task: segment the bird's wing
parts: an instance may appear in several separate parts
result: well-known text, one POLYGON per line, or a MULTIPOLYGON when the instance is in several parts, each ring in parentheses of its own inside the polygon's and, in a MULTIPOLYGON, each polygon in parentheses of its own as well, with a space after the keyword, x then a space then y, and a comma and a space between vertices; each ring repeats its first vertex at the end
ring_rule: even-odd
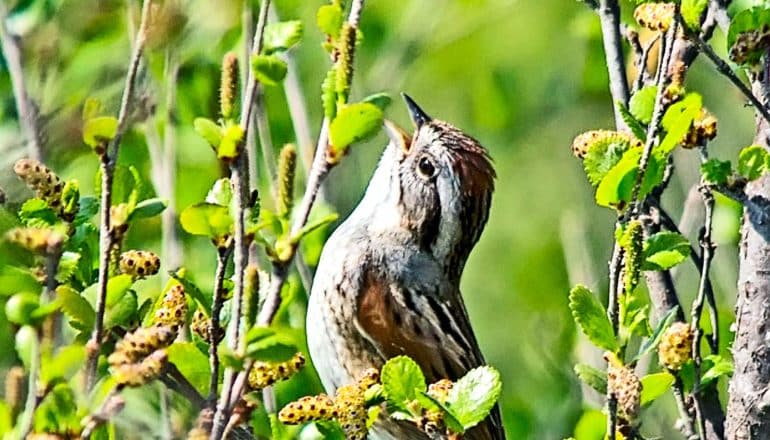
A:
MULTIPOLYGON (((362 334, 379 352, 384 360, 400 355, 406 355, 415 360, 421 368, 429 384, 445 378, 455 381, 471 369, 483 365, 484 360, 471 327, 468 315, 458 289, 448 282, 430 285, 415 283, 407 286, 375 271, 368 271, 358 296, 356 316, 356 324, 362 334)), ((478 427, 468 432, 465 437, 472 440, 505 439, 499 412, 496 406, 490 417, 478 427)))

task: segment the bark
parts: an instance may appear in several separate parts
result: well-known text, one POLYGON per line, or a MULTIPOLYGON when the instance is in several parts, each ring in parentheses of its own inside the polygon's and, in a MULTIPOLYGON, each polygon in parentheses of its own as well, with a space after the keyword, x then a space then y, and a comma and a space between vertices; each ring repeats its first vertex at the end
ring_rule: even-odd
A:
MULTIPOLYGON (((736 306, 736 334, 732 350, 734 361, 734 374, 730 382, 727 424, 727 438, 737 440, 750 439, 755 440, 770 439, 770 393, 767 388, 770 383, 770 176, 766 175, 746 186, 747 202, 744 206, 742 233, 739 252, 738 296, 736 306)), ((758 118, 758 133, 756 142, 768 149, 767 132, 769 126, 767 121, 758 118)))

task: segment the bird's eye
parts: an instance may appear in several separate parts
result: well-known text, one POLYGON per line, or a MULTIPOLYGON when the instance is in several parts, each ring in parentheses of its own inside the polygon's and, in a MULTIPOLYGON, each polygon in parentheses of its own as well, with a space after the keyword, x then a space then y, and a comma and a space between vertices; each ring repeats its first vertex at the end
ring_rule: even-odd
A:
POLYGON ((419 159, 418 164, 418 170, 421 175, 426 178, 432 178, 436 173, 436 169, 434 164, 430 158, 424 156, 419 159))

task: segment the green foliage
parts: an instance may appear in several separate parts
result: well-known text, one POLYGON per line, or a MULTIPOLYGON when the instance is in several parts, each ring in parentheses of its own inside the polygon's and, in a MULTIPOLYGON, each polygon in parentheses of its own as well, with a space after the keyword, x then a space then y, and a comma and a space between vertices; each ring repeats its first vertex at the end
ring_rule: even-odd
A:
POLYGON ((168 357, 169 361, 175 365, 186 379, 200 392, 204 395, 208 390, 209 381, 211 374, 207 356, 203 353, 192 342, 176 342, 167 348, 168 357))
POLYGON ((643 270, 667 270, 680 263, 690 256, 691 249, 690 244, 688 239, 680 234, 671 232, 659 232, 650 237, 645 241, 643 270))
POLYGON ((410 413, 409 403, 416 399, 419 394, 427 389, 425 378, 418 365, 411 359, 405 356, 400 356, 388 360, 382 368, 381 373, 381 378, 384 395, 389 405, 399 411, 406 413, 410 413))
MULTIPOLYGON (((623 210, 631 200, 636 182, 642 151, 638 149, 630 149, 624 153, 620 160, 609 170, 598 185, 595 196, 597 204, 601 206, 610 207, 623 210)), ((648 194, 662 181, 665 168, 665 158, 654 152, 649 158, 647 169, 639 190, 639 197, 643 198, 648 194)))
POLYGON ((158 215, 164 211, 168 205, 168 201, 158 198, 151 198, 139 202, 129 215, 128 220, 130 221, 138 219, 152 218, 158 215))
POLYGON ((288 69, 286 63, 275 55, 257 55, 252 58, 252 70, 256 78, 259 82, 268 86, 276 86, 280 84, 286 76, 288 69))
POLYGON ((502 387, 499 372, 488 366, 482 366, 471 370, 456 382, 452 388, 445 404, 449 412, 462 426, 465 431, 472 428, 486 418, 500 396, 502 387))
POLYGON ((302 38, 304 30, 302 22, 296 20, 272 23, 266 25, 264 37, 264 53, 269 54, 275 52, 279 52, 288 50, 300 42, 302 38))
POLYGON ((233 220, 227 207, 215 204, 204 202, 193 205, 183 210, 180 216, 180 222, 184 230, 193 235, 200 235, 215 238, 231 233, 233 225, 233 220))
POLYGON ((92 329, 95 319, 95 312, 91 304, 76 291, 69 286, 64 285, 58 287, 56 293, 57 297, 60 301, 62 310, 71 321, 74 327, 83 330, 92 329))
POLYGON ((657 86, 645 86, 633 94, 629 102, 629 110, 636 119, 645 124, 649 124, 652 118, 657 91, 657 86))
POLYGON ((700 28, 701 17, 708 5, 708 0, 681 0, 680 12, 685 23, 690 29, 696 30, 700 28))
POLYGON ((574 319, 584 333, 593 344, 606 350, 614 352, 618 349, 618 344, 611 324, 607 316, 606 311, 591 291, 583 285, 577 285, 570 291, 569 300, 569 307, 572 313, 574 319))
POLYGON ((579 363, 575 365, 574 370, 578 377, 587 385, 596 391, 603 395, 607 393, 607 377, 606 372, 598 369, 586 364, 579 363))
POLYGON ((224 128, 221 142, 216 150, 218 159, 228 162, 233 160, 240 154, 242 143, 244 136, 244 132, 243 128, 235 124, 231 124, 224 128))
POLYGON ((662 125, 666 132, 665 136, 657 148, 657 150, 667 155, 678 145, 687 133, 693 122, 700 114, 702 107, 702 96, 696 93, 688 93, 682 100, 675 103, 670 106, 663 116, 662 125))
POLYGON ((657 348, 664 333, 676 318, 678 311, 678 307, 674 307, 666 313, 666 315, 661 319, 649 338, 645 339, 641 345, 637 354, 633 360, 637 361, 657 348))
POLYGON ((331 121, 329 132, 330 141, 335 155, 342 155, 351 144, 358 142, 371 136, 379 130, 382 124, 383 118, 382 110, 373 104, 369 103, 356 103, 343 106, 338 112, 335 118, 331 121))
POLYGON ((644 406, 648 405, 661 396, 671 388, 675 380, 674 376, 667 372, 660 372, 646 375, 640 379, 642 384, 641 401, 641 405, 644 406))
POLYGON ((5 313, 8 320, 12 323, 19 325, 35 324, 33 314, 40 306, 38 295, 28 292, 20 292, 10 297, 5 305, 5 313))
POLYGON ((584 169, 589 180, 592 185, 598 186, 611 169, 619 163, 625 152, 629 151, 629 146, 627 142, 617 141, 611 142, 602 142, 589 149, 583 161, 584 169))
POLYGON ((223 130, 218 124, 207 118, 199 117, 194 119, 194 127, 195 131, 211 145, 215 150, 218 149, 223 137, 223 130))
POLYGON ((277 326, 270 327, 252 327, 247 334, 246 339, 247 348, 246 351, 247 356, 256 360, 274 362, 282 362, 288 360, 297 353, 298 336, 294 330, 288 328, 277 326))
POLYGON ((83 128, 83 141, 93 149, 104 146, 104 144, 112 140, 117 133, 118 125, 118 120, 113 117, 103 116, 101 117, 95 117, 86 121, 83 128))
POLYGON ((323 5, 318 9, 316 19, 317 26, 323 33, 328 35, 333 38, 337 38, 343 23, 343 12, 341 6, 338 4, 331 4, 329 5, 323 5))
POLYGON ((643 141, 647 140, 646 139, 646 129, 642 123, 630 112, 631 111, 619 102, 616 103, 616 104, 624 121, 631 131, 634 136, 643 141))
POLYGON ((723 376, 728 376, 732 375, 734 368, 732 361, 720 355, 714 354, 705 357, 702 364, 701 369, 704 372, 701 378, 701 386, 706 386, 712 382, 723 376))
POLYGON ((732 174, 732 169, 730 161, 723 161, 716 159, 710 159, 701 165, 701 174, 706 182, 717 185, 722 185, 727 183, 729 178, 732 174))
POLYGON ((737 166, 737 172, 742 176, 749 180, 754 180, 770 170, 770 153, 765 149, 758 145, 753 145, 742 149, 739 155, 737 166))

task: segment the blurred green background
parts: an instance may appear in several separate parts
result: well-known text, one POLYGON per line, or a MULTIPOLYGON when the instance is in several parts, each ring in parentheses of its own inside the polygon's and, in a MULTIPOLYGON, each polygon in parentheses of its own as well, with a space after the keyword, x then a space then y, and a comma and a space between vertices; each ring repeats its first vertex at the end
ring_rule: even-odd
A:
MULTIPOLYGON (((396 97, 401 90, 410 94, 434 117, 449 121, 477 137, 490 151, 499 174, 488 227, 466 267, 463 288, 470 315, 488 362, 501 370, 505 382, 501 405, 510 439, 556 439, 572 435, 585 410, 601 408, 600 397, 582 388, 571 369, 576 359, 599 365, 601 354, 578 337, 565 301, 570 285, 580 282, 601 293, 604 289, 614 213, 596 206, 579 162, 570 153, 571 138, 582 131, 613 126, 598 19, 586 6, 573 0, 367 0, 362 21, 364 39, 357 56, 353 92, 354 100, 382 90, 396 97)), ((110 0, 23 0, 16 2, 8 26, 23 37, 25 81, 43 116, 46 162, 63 177, 79 179, 83 193, 92 195, 97 159, 81 141, 81 110, 86 97, 100 98, 108 115, 117 111, 130 49, 127 16, 138 13, 139 3, 110 0)), ((148 179, 152 170, 144 135, 147 124, 162 124, 164 103, 163 64, 168 50, 178 56, 176 205, 179 210, 201 200, 214 180, 223 175, 212 151, 191 127, 194 117, 216 115, 219 63, 227 50, 242 54, 242 0, 167 0, 173 12, 162 34, 154 35, 139 92, 149 118, 134 125, 123 143, 120 162, 135 164, 148 179)), ((752 119, 737 93, 702 60, 692 70, 687 86, 703 93, 705 105, 718 117, 720 134, 711 151, 725 160, 752 140, 752 119)), ((314 138, 321 122, 320 85, 329 63, 313 16, 321 1, 275 0, 275 11, 281 19, 302 19, 306 37, 293 54, 314 138)), ((325 187, 326 207, 346 215, 361 196, 386 140, 383 134, 355 148, 331 174, 325 187)), ((30 196, 12 173, 12 163, 26 152, 20 140, 10 82, 5 64, 0 64, 0 183, 13 206, 30 196)), ((717 217, 719 248, 713 276, 723 311, 723 339, 727 338, 736 280, 735 247, 739 210, 720 199, 717 217)), ((204 239, 184 234, 183 262, 200 286, 212 285, 215 249, 204 239)), ((663 202, 678 220, 697 173, 697 157, 687 151, 677 153, 678 172, 663 202)), ((287 142, 296 142, 283 87, 265 89, 272 140, 276 149, 287 142)), ((642 432, 651 437, 676 438, 672 396, 665 397, 647 411, 642 432)), ((130 230, 127 246, 160 251, 160 221, 156 218, 130 230)), ((694 270, 687 262, 676 274, 683 302, 688 305, 695 291, 694 270)), ((0 331, 0 365, 7 366, 15 360, 8 330, 0 331)), ((395 99, 385 116, 410 128, 405 108, 395 99)), ((139 283, 139 288, 156 294, 162 282, 157 278, 139 283)), ((698 208, 685 233, 696 238, 698 208)), ((265 167, 260 168, 262 194, 269 195, 265 167)), ((293 310, 293 322, 302 323, 302 299, 293 310)), ((713 40, 719 52, 725 52, 722 34, 713 40)), ((150 426, 151 414, 136 418, 150 426)), ((621 3, 630 17, 630 2, 621 3)))

